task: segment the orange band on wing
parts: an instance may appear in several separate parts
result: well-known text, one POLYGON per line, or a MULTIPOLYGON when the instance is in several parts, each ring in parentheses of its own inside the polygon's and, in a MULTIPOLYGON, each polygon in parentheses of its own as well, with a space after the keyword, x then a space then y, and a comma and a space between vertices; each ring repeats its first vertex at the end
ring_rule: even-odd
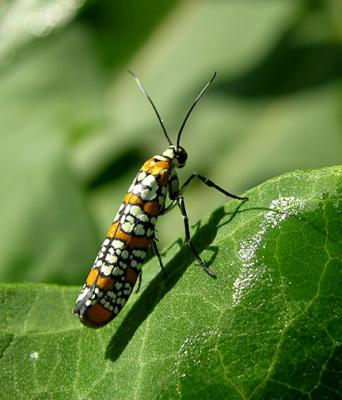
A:
POLYGON ((157 163, 153 160, 153 158, 152 158, 148 160, 143 164, 143 165, 140 170, 141 171, 146 171, 151 170, 149 169, 157 163))
POLYGON ((99 327, 105 324, 111 320, 114 316, 114 314, 110 311, 106 309, 98 303, 96 303, 96 304, 90 307, 85 317, 88 323, 92 324, 97 327, 99 327))
POLYGON ((165 162, 158 162, 158 163, 151 167, 148 172, 153 175, 158 176, 156 175, 161 175, 165 172, 164 171, 169 169, 169 164, 165 162))
POLYGON ((107 237, 112 238, 114 237, 118 228, 118 224, 117 222, 112 224, 107 232, 107 237))
POLYGON ((168 170, 170 169, 171 165, 171 160, 169 161, 154 161, 153 158, 152 158, 145 162, 141 169, 141 171, 149 172, 150 174, 157 175, 161 174, 163 170, 167 169, 168 170))
POLYGON ((156 201, 149 201, 151 202, 146 202, 144 205, 144 212, 151 216, 155 216, 159 215, 160 211, 159 203, 156 201))
POLYGON ((119 229, 116 231, 115 238, 117 238, 123 240, 127 245, 133 248, 134 247, 144 249, 148 247, 150 243, 151 239, 143 236, 142 237, 138 237, 127 234, 119 229))
POLYGON ((162 186, 166 186, 168 184, 169 176, 169 172, 170 170, 168 169, 163 170, 160 174, 160 178, 159 179, 160 183, 162 186))
POLYGON ((128 266, 126 273, 126 281, 127 281, 134 285, 135 281, 136 282, 138 275, 138 273, 133 269, 129 267, 128 266))
POLYGON ((124 198, 123 201, 124 204, 131 204, 138 205, 142 205, 144 202, 141 198, 136 195, 131 193, 127 193, 124 198))
MULTIPOLYGON (((128 246, 133 247, 141 248, 144 249, 148 247, 150 243, 151 239, 143 236, 141 237, 137 237, 126 233, 121 230, 118 224, 119 223, 113 223, 111 227, 109 229, 107 233, 107 237, 112 238, 110 239, 116 238, 120 239, 125 242, 128 246)), ((155 206, 153 206, 152 211, 155 210, 156 212, 155 206)), ((158 213, 159 211, 159 207, 157 203, 158 209, 158 213)), ((152 214, 152 213, 149 215, 158 215, 156 214, 152 214)))
POLYGON ((100 288, 104 290, 110 290, 112 289, 115 282, 116 282, 115 280, 108 277, 104 277, 100 276, 97 280, 96 285, 100 288))
MULTIPOLYGON (((150 215, 153 216, 159 215, 160 211, 159 205, 157 201, 150 201, 146 202, 141 199, 137 196, 133 194, 128 193, 125 197, 123 201, 124 204, 131 204, 143 206, 144 212, 145 212, 150 215)), ((115 227, 113 227, 114 223, 108 232, 108 236, 109 236, 109 232, 115 232, 115 227)))
POLYGON ((100 270, 92 268, 86 280, 86 285, 90 287, 96 280, 99 274, 99 271, 100 270))

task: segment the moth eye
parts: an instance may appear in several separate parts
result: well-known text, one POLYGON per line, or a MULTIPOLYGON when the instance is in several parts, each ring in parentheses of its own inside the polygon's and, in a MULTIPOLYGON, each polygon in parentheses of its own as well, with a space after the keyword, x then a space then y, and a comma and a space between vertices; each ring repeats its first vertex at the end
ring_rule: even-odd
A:
POLYGON ((180 148, 180 149, 176 156, 179 166, 184 166, 187 159, 187 155, 186 151, 182 148, 180 148))

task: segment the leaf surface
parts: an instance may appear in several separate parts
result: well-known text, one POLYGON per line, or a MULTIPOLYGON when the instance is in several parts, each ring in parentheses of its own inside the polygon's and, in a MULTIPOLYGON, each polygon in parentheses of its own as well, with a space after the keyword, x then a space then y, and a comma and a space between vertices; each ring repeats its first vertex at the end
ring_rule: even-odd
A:
POLYGON ((139 294, 134 294, 118 318, 104 328, 96 331, 83 327, 71 314, 79 289, 38 284, 2 284, 0 288, 1 346, 0 377, 4 399, 159 399, 163 398, 240 399, 337 399, 342 397, 341 329, 342 306, 341 289, 342 279, 342 213, 341 209, 342 167, 333 167, 320 170, 292 172, 266 182, 248 192, 250 200, 242 204, 232 200, 197 224, 193 230, 195 244, 217 275, 217 279, 210 279, 193 261, 192 255, 177 241, 163 255, 169 275, 166 281, 158 270, 157 260, 153 259, 144 266, 143 285, 139 294))

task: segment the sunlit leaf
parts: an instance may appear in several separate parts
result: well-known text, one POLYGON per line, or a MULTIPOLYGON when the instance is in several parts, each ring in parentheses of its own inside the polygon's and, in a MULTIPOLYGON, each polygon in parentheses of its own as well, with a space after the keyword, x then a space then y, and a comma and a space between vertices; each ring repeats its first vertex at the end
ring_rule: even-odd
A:
MULTIPOLYGON (((341 212, 342 167, 319 170, 288 173, 248 191, 249 201, 242 204, 233 200, 215 211, 193 229, 195 244, 217 275, 217 279, 211 279, 194 263, 191 253, 186 249, 179 250, 180 241, 173 245, 163 256, 167 262, 168 278, 165 282, 161 272, 153 278, 143 278, 143 285, 139 295, 134 294, 116 321, 97 331, 83 327, 70 313, 79 289, 45 285, 0 285, 1 351, 0 372, 3 398, 62 399, 158 399, 165 398, 294 399, 336 399, 342 396, 341 378, 342 302, 340 291, 342 280, 342 216, 341 212)), ((144 266, 144 271, 157 271, 158 263, 154 259, 144 266)))

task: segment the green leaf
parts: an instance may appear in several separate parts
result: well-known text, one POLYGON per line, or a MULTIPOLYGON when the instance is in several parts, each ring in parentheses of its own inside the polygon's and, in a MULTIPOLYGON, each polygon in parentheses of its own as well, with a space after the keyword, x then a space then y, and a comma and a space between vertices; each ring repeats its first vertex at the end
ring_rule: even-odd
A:
MULTIPOLYGON (((238 193, 284 171, 302 168, 316 168, 339 163, 342 150, 340 97, 341 93, 341 49, 337 27, 340 19, 337 4, 315 1, 314 12, 304 10, 302 1, 277 0, 185 2, 148 0, 123 2, 66 0, 6 0, 0 8, 0 99, 6 99, 1 103, 0 124, 0 166, 1 198, 0 219, 3 233, 0 242, 0 280, 7 282, 30 281, 80 285, 84 277, 84 268, 91 263, 106 230, 139 166, 152 155, 163 151, 166 143, 150 106, 126 71, 133 68, 151 94, 173 138, 186 111, 201 87, 215 69, 218 73, 217 78, 189 121, 182 142, 189 155, 188 165, 179 173, 182 181, 195 169, 234 193, 238 193)), ((189 219, 194 222, 223 203, 221 195, 212 193, 203 185, 193 183, 187 193, 189 219)), ((178 213, 171 213, 160 221, 158 235, 161 244, 172 242, 183 230, 178 213)))
POLYGON ((197 224, 193 231, 195 244, 217 275, 217 279, 211 279, 194 263, 191 253, 178 241, 162 256, 167 263, 168 279, 164 281, 155 258, 144 266, 143 286, 139 294, 134 294, 118 318, 106 327, 97 331, 83 327, 72 315, 73 305, 79 289, 45 285, 0 285, 1 356, 0 369, 2 398, 59 399, 160 399, 164 398, 201 399, 336 399, 342 397, 342 351, 342 299, 340 290, 342 282, 342 166, 318 170, 292 172, 266 182, 248 192, 249 202, 231 201, 197 224))

